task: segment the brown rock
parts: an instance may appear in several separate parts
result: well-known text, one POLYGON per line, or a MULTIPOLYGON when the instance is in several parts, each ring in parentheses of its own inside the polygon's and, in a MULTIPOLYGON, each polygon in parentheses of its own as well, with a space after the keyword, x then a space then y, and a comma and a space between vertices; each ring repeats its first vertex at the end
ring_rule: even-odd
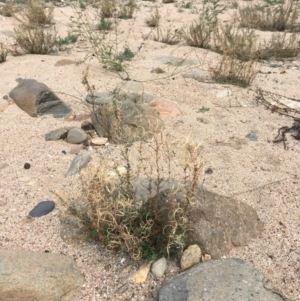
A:
POLYGON ((52 301, 73 301, 78 290, 84 284, 84 277, 79 271, 74 261, 61 254, 32 252, 28 251, 6 250, 0 250, 0 301, 18 301, 22 300, 39 301, 43 300, 52 301))
POLYGON ((141 283, 145 282, 149 273, 151 265, 153 261, 152 261, 146 265, 143 265, 132 277, 135 281, 137 283, 141 283))
POLYGON ((82 121, 87 120, 92 118, 92 115, 90 114, 79 114, 81 115, 77 115, 75 118, 75 121, 82 121))
POLYGON ((162 118, 173 118, 179 116, 183 115, 182 114, 178 108, 177 108, 173 102, 167 99, 163 98, 159 98, 154 100, 149 103, 149 106, 154 108, 159 114, 162 118))
POLYGON ((37 81, 33 79, 17 79, 18 85, 9 93, 9 97, 11 97, 20 108, 32 117, 35 117, 41 115, 47 115, 52 114, 56 118, 60 118, 65 116, 72 110, 61 100, 44 84, 37 81))
POLYGON ((66 120, 64 121, 72 121, 76 118, 76 114, 75 111, 72 111, 66 115, 64 119, 66 120))
POLYGON ((183 253, 181 258, 180 265, 182 271, 183 271, 199 263, 201 258, 201 250, 198 245, 190 245, 183 253))

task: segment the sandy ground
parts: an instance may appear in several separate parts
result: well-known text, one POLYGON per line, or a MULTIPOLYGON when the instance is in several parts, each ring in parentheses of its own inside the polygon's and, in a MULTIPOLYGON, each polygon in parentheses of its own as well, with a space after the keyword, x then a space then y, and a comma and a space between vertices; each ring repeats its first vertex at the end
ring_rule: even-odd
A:
MULTIPOLYGON (((255 101, 255 88, 260 87, 269 91, 300 99, 300 59, 284 63, 282 69, 261 65, 260 72, 250 87, 245 89, 228 85, 200 83, 192 79, 184 79, 180 73, 164 78, 150 72, 153 68, 162 67, 170 73, 174 70, 159 63, 155 58, 164 55, 182 57, 188 53, 191 59, 205 59, 205 67, 207 63, 213 64, 219 56, 200 49, 191 49, 182 43, 173 47, 147 39, 141 50, 127 68, 132 79, 143 81, 145 91, 172 100, 182 112, 182 116, 166 120, 166 129, 170 134, 170 139, 179 148, 184 138, 189 135, 197 142, 201 143, 205 169, 211 167, 214 172, 210 175, 203 174, 204 188, 220 194, 234 197, 254 207, 265 226, 265 232, 247 246, 233 249, 228 256, 242 258, 250 262, 269 279, 275 288, 290 300, 300 301, 300 142, 288 135, 288 151, 281 145, 272 143, 280 127, 293 125, 292 118, 273 113, 255 101), (218 98, 217 93, 224 90, 230 91, 230 97, 218 98), (245 136, 252 131, 257 135, 258 141, 251 141, 245 136), (204 113, 198 112, 203 106, 210 109, 204 113), (280 75, 281 69, 287 72, 280 75)), ((131 273, 139 268, 143 262, 134 262, 130 258, 107 252, 102 245, 84 241, 67 243, 60 237, 59 203, 52 191, 63 190, 78 184, 78 177, 68 178, 63 177, 74 156, 68 153, 73 146, 64 141, 46 142, 43 136, 49 131, 64 126, 79 126, 81 122, 68 122, 50 117, 31 118, 13 104, 0 114, 0 163, 8 163, 8 167, 0 170, 0 247, 7 249, 20 249, 36 251, 48 251, 65 254, 75 260, 86 277, 86 284, 79 292, 75 300, 154 300, 161 285, 179 271, 177 263, 169 263, 165 276, 158 281, 150 274, 144 284, 135 284, 122 275, 121 271, 131 264, 131 273), (36 203, 46 199, 57 200, 57 207, 50 215, 28 222, 26 216, 36 203), (23 168, 25 161, 32 165, 28 171, 23 168), (64 149, 68 154, 61 154, 64 149)), ((33 78, 47 85, 78 113, 85 113, 87 109, 78 97, 83 99, 86 92, 81 82, 84 71, 89 67, 89 80, 99 91, 112 90, 120 81, 119 77, 103 68, 95 58, 80 65, 54 66, 57 61, 64 58, 76 60, 82 59, 88 49, 88 41, 80 40, 68 50, 51 55, 8 56, 6 63, 0 65, 0 97, 7 95, 16 85, 15 78, 33 78)), ((155 2, 138 2, 139 7, 134 20, 120 20, 120 44, 127 44, 135 52, 143 41, 142 35, 150 32, 144 21, 154 10, 155 2)), ((178 28, 197 18, 197 14, 193 14, 188 9, 181 12, 172 4, 164 5, 159 4, 163 24, 178 28)), ((73 29, 69 17, 74 13, 70 7, 62 7, 55 10, 56 25, 61 37, 73 29)), ((9 42, 16 22, 13 18, 0 17, 0 39, 9 42)), ((227 10, 221 17, 227 21, 232 10, 227 10)), ((111 160, 118 159, 117 151, 111 154, 111 160)), ((96 159, 98 155, 95 149, 91 155, 96 159)))

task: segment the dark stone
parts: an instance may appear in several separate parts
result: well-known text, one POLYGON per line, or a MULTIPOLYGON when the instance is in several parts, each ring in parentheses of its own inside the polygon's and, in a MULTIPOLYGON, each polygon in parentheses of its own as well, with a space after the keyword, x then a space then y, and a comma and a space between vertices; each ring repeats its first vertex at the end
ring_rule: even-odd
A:
POLYGON ((55 202, 47 200, 45 201, 43 201, 38 204, 29 212, 29 216, 34 217, 40 217, 46 215, 52 211, 55 207, 55 202))
POLYGON ((24 169, 27 169, 25 170, 30 169, 31 166, 30 163, 25 163, 24 165, 24 169))
POLYGON ((63 149, 62 154, 66 155, 66 151, 64 150, 63 149))
POLYGON ((54 130, 50 132, 45 135, 45 140, 48 141, 54 141, 66 138, 69 130, 71 129, 69 128, 62 128, 60 129, 54 130))
POLYGON ((60 99, 44 84, 37 81, 33 79, 17 79, 18 85, 9 93, 9 97, 13 99, 18 106, 24 111, 31 116, 34 117, 41 115, 47 115, 52 114, 56 118, 60 118, 65 116, 72 110, 60 99))
POLYGON ((85 132, 86 131, 94 130, 94 127, 92 123, 86 120, 84 121, 82 121, 81 126, 81 130, 82 128, 85 132))
POLYGON ((227 259, 211 260, 195 266, 180 274, 171 280, 159 290, 157 301, 222 301, 226 300, 231 301, 284 301, 284 299, 279 293, 275 292, 267 280, 263 275, 250 264, 243 260, 238 258, 231 258, 227 259))
POLYGON ((8 95, 4 95, 3 98, 5 100, 9 100, 9 99, 8 95))
POLYGON ((205 170, 205 174, 212 174, 213 172, 212 168, 208 167, 210 168, 208 168, 205 170))

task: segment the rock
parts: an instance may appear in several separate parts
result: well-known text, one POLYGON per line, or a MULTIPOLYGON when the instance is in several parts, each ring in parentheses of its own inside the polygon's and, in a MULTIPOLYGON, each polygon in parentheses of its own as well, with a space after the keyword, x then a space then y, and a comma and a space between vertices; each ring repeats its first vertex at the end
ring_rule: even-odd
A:
POLYGON ((163 98, 159 98, 154 100, 149 103, 149 106, 154 108, 159 114, 162 118, 171 118, 181 116, 182 114, 178 108, 177 108, 173 102, 167 99, 163 98))
POLYGON ((75 116, 74 120, 77 121, 85 121, 89 119, 91 119, 92 115, 91 117, 91 114, 82 114, 75 116))
POLYGON ((63 255, 51 253, 43 253, 26 251, 8 250, 0 250, 0 301, 18 301, 22 300, 39 301, 43 300, 52 301, 70 301, 74 300, 77 292, 84 283, 84 278, 76 266, 75 262, 63 255))
POLYGON ((251 301, 284 301, 284 298, 274 291, 262 274, 251 265, 242 259, 234 258, 227 259, 211 260, 197 265, 187 271, 182 273, 175 277, 159 290, 157 301, 222 301, 226 300, 235 301, 240 301, 244 300, 251 301))
POLYGON ((92 123, 86 120, 82 122, 81 125, 81 129, 85 130, 83 131, 94 130, 94 127, 92 123))
POLYGON ((142 90, 135 92, 130 91, 126 85, 124 90, 123 91, 122 87, 124 86, 120 85, 119 86, 114 92, 96 92, 92 95, 87 95, 86 100, 88 103, 93 104, 100 105, 108 103, 115 99, 119 101, 123 101, 128 100, 141 104, 143 103, 147 103, 156 98, 157 97, 151 94, 147 93, 146 93, 142 90))
POLYGON ((167 262, 166 258, 163 257, 153 263, 151 267, 151 271, 153 275, 157 278, 159 278, 163 276, 167 266, 167 262))
POLYGON ((34 217, 40 217, 46 215, 52 211, 55 207, 55 202, 47 200, 45 201, 43 201, 38 204, 29 212, 29 216, 34 217))
POLYGON ((0 163, 0 170, 5 168, 9 166, 7 163, 0 163))
POLYGON ((213 79, 211 78, 211 74, 207 71, 194 70, 190 70, 186 72, 181 75, 185 78, 191 78, 197 80, 195 81, 203 82, 213 79))
POLYGON ((95 129, 99 137, 108 137, 110 142, 115 143, 122 143, 131 142, 142 139, 146 139, 150 137, 155 133, 160 132, 163 127, 163 123, 157 112, 152 108, 147 105, 141 104, 135 104, 134 102, 126 100, 120 102, 114 100, 101 106, 94 111, 92 121, 95 129))
POLYGON ((57 62, 54 66, 64 66, 72 64, 75 64, 76 62, 72 60, 68 59, 62 59, 58 61, 57 62))
POLYGON ((197 65, 199 61, 191 59, 187 59, 170 56, 162 56, 155 59, 164 64, 166 64, 178 67, 179 66, 186 66, 197 65))
POLYGON ((8 101, 3 99, 0 99, 0 112, 4 112, 9 105, 8 101))
POLYGON ((193 230, 188 232, 187 244, 198 244, 203 253, 210 254, 212 258, 219 258, 224 255, 228 254, 233 247, 238 247, 246 245, 254 238, 258 237, 263 232, 263 224, 254 209, 245 203, 237 201, 231 198, 219 195, 209 191, 199 188, 197 194, 197 203, 189 215, 189 223, 188 228, 193 230))
POLYGON ((182 271, 183 271, 192 267, 200 262, 201 256, 201 250, 198 245, 190 245, 183 253, 180 262, 180 266, 182 271))
MULTIPOLYGON (((193 208, 189 211, 188 216, 189 222, 187 228, 192 230, 187 232, 187 245, 197 244, 203 253, 210 254, 214 260, 228 254, 233 247, 238 247, 246 245, 253 239, 259 236, 263 230, 263 224, 254 209, 248 205, 232 198, 219 195, 199 187, 195 191, 195 198, 193 208)), ((165 200, 173 200, 175 197, 178 202, 185 199, 186 192, 183 186, 177 181, 162 182, 163 189, 158 197, 162 212, 165 211, 168 215, 168 207, 172 203, 166 203, 165 200)), ((136 191, 136 199, 140 201, 151 198, 146 188, 149 183, 149 179, 143 178, 133 182, 134 191, 136 191)), ((155 195, 153 190, 150 195, 155 195)))
POLYGON ((60 129, 54 130, 50 132, 45 135, 45 140, 48 141, 54 141, 66 138, 69 130, 71 129, 69 128, 62 128, 60 129))
POLYGON ((72 154, 76 154, 77 156, 84 147, 82 146, 84 145, 78 145, 74 147, 70 150, 71 151, 68 153, 72 154))
POLYGON ((132 267, 132 265, 128 265, 128 266, 122 269, 118 276, 120 280, 122 278, 128 277, 131 271, 132 267))
POLYGON ((256 134, 253 132, 251 132, 247 134, 246 137, 247 138, 252 141, 257 141, 258 140, 256 134))
POLYGON ((97 137, 92 139, 91 140, 92 144, 97 145, 105 145, 107 143, 108 139, 109 138, 101 137, 97 137))
POLYGON ((116 87, 120 90, 118 91, 129 92, 142 93, 144 91, 144 87, 143 86, 140 82, 134 81, 123 81, 116 87))
POLYGON ((211 256, 209 254, 205 254, 203 258, 204 262, 205 261, 211 260, 211 256))
POLYGON ((68 132, 67 137, 67 142, 73 144, 79 144, 87 140, 87 135, 85 131, 80 128, 73 128, 68 132))
POLYGON ((21 109, 31 116, 34 117, 41 115, 45 115, 52 114, 54 118, 59 118, 63 117, 68 114, 72 110, 61 100, 44 84, 37 81, 33 79, 17 79, 18 84, 19 85, 10 91, 9 95, 21 109))
POLYGON ((142 266, 136 273, 134 273, 132 277, 136 283, 141 283, 145 282, 149 273, 152 262, 151 260, 151 262, 147 264, 142 266))
POLYGON ((73 160, 70 167, 65 175, 65 177, 68 177, 74 175, 87 165, 91 159, 91 157, 88 153, 84 152, 76 156, 73 160))
POLYGON ((70 122, 68 121, 73 121, 76 117, 76 112, 75 111, 71 111, 71 112, 67 114, 64 118, 64 120, 70 122))
POLYGON ((216 96, 218 99, 227 98, 231 96, 231 91, 226 89, 224 90, 222 90, 217 93, 216 96))

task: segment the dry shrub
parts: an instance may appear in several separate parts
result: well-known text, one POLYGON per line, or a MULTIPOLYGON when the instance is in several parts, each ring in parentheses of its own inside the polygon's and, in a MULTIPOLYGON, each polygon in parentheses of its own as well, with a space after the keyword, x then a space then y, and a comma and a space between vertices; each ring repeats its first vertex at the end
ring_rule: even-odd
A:
POLYGON ((185 236, 187 228, 187 215, 193 205, 200 175, 202 168, 202 161, 199 155, 199 146, 192 142, 188 142, 183 146, 184 152, 179 159, 182 161, 182 175, 174 173, 177 155, 174 148, 162 135, 154 137, 152 141, 138 143, 124 146, 122 153, 124 167, 122 169, 115 167, 113 172, 108 173, 105 160, 101 159, 102 163, 94 172, 90 172, 82 182, 82 197, 85 201, 86 206, 82 206, 78 211, 73 205, 69 206, 69 211, 83 221, 86 227, 97 233, 98 239, 109 249, 129 253, 133 259, 143 258, 150 260, 165 256, 176 257, 180 255, 185 246, 185 236), (177 193, 180 181, 184 197, 178 198, 177 193))
POLYGON ((135 11, 137 7, 136 1, 134 0, 128 0, 128 1, 124 3, 121 5, 118 13, 118 17, 121 19, 130 19, 132 18, 135 11))
POLYGON ((0 42, 0 63, 1 63, 5 62, 7 57, 8 51, 7 47, 3 44, 5 43, 0 42))
POLYGON ((172 45, 178 44, 180 41, 180 33, 177 31, 172 29, 172 26, 168 26, 170 27, 163 29, 157 26, 156 33, 153 34, 153 40, 159 42, 167 44, 172 45))
POLYGON ((15 4, 13 0, 6 0, 8 1, 4 1, 4 5, 0 8, 0 14, 6 17, 12 17, 14 14, 16 10, 16 8, 15 4))
POLYGON ((287 33, 273 33, 271 39, 259 45, 259 49, 257 51, 257 55, 260 59, 279 58, 283 58, 296 57, 300 52, 300 40, 299 35, 295 33, 288 36, 287 33))
POLYGON ((299 0, 295 1, 291 0, 286 0, 288 1, 274 6, 264 6, 254 5, 242 8, 239 9, 236 17, 239 22, 241 27, 246 27, 258 29, 268 31, 300 31, 300 25, 296 23, 299 15, 299 0))
POLYGON ((236 29, 232 23, 226 25, 219 28, 215 37, 214 46, 214 50, 220 53, 234 56, 238 59, 244 61, 248 61, 256 57, 256 52, 258 37, 253 30, 249 29, 236 29))
POLYGON ((227 83, 237 85, 243 87, 249 86, 255 78, 257 74, 258 70, 258 64, 256 60, 252 59, 248 61, 242 61, 237 59, 236 56, 229 54, 228 55, 224 54, 219 62, 216 66, 210 68, 211 75, 217 82, 222 83, 227 83))
POLYGON ((158 27, 159 25, 159 24, 161 17, 159 13, 159 12, 157 5, 154 13, 150 15, 150 17, 145 20, 146 24, 150 27, 158 27))
POLYGON ((114 13, 116 10, 116 0, 102 0, 101 5, 101 18, 109 18, 113 17, 114 13))
POLYGON ((17 28, 14 29, 16 43, 23 49, 27 52, 31 54, 46 54, 52 51, 56 45, 57 33, 55 27, 46 28, 37 25, 33 26, 29 26, 24 24, 20 24, 17 28))
POLYGON ((15 18, 23 24, 27 25, 31 25, 42 26, 49 25, 53 23, 54 11, 54 7, 53 5, 45 9, 41 1, 37 0, 27 0, 24 12, 20 13, 19 15, 15 15, 15 18))

